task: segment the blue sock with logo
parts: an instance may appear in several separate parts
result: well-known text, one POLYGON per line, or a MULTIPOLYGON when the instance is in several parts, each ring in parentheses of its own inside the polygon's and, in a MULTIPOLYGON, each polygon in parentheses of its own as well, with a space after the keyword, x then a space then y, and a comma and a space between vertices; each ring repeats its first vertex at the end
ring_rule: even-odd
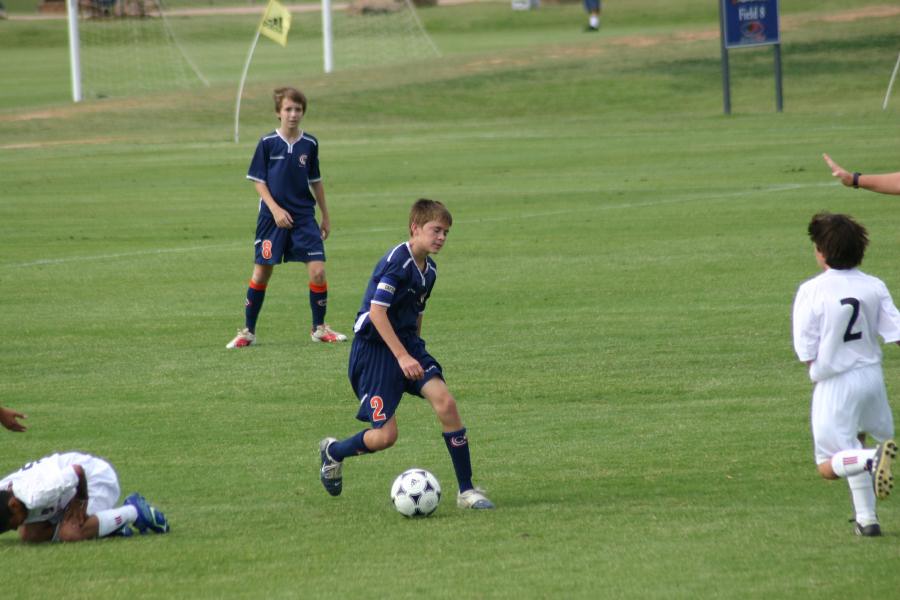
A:
POLYGON ((320 325, 324 324, 327 304, 327 282, 320 286, 310 282, 309 287, 309 300, 312 313, 312 327, 314 331, 320 325))
POLYGON ((453 432, 445 432, 442 434, 446 445, 450 454, 459 486, 460 492, 464 492, 474 487, 472 480, 472 472, 468 440, 466 434, 466 428, 462 428, 461 430, 453 432))
POLYGON ((251 280, 247 292, 245 307, 245 326, 251 333, 255 332, 256 323, 264 301, 267 285, 257 283, 251 280))
POLYGON ((367 430, 363 430, 348 438, 332 443, 328 450, 328 454, 336 461, 341 461, 346 457, 372 453, 365 445, 363 439, 367 430))

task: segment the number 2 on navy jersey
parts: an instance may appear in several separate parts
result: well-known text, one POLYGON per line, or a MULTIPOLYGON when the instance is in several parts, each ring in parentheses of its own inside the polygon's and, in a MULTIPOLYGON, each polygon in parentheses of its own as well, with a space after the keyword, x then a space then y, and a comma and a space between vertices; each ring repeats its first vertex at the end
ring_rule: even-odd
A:
POLYGON ((848 342, 861 339, 862 337, 862 332, 852 332, 853 326, 854 326, 859 315, 859 310, 860 304, 858 299, 850 297, 852 298, 845 298, 840 301, 841 305, 848 305, 852 306, 852 313, 843 337, 844 342, 848 342))

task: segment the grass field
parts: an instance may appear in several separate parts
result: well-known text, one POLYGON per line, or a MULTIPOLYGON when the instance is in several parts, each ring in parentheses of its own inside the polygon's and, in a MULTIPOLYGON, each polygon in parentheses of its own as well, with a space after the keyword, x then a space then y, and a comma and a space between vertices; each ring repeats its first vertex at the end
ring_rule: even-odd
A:
MULTIPOLYGON (((399 67, 372 66, 320 74, 314 19, 297 18, 288 49, 262 44, 243 101, 240 144, 232 141, 234 93, 256 20, 253 15, 179 19, 187 49, 211 79, 211 87, 70 104, 63 21, 0 21, 0 329, 0 403, 28 412, 27 434, 0 433, 2 474, 55 450, 81 449, 106 457, 117 467, 124 494, 138 489, 167 512, 171 535, 70 545, 21 546, 11 534, 0 537, 3 598, 794 598, 893 597, 900 584, 900 499, 880 505, 883 539, 854 538, 846 483, 823 483, 815 473, 808 422, 810 384, 790 345, 790 308, 797 285, 817 272, 805 225, 818 209, 852 213, 868 226, 872 240, 864 266, 900 295, 900 199, 843 189, 828 175, 821 152, 863 173, 897 170, 900 96, 880 108, 900 43, 900 17, 885 3, 798 0, 783 4, 785 112, 775 113, 770 48, 732 52, 733 116, 723 116, 715 4, 701 0, 608 2, 601 34, 585 35, 580 5, 549 5, 530 13, 513 13, 505 2, 422 10, 421 16, 444 56, 399 67), (318 136, 334 231, 328 242, 329 322, 349 332, 369 271, 385 249, 404 239, 407 208, 420 195, 444 200, 455 219, 422 333, 442 364, 469 430, 476 478, 499 507, 489 514, 468 514, 454 508, 453 470, 428 406, 408 396, 399 410, 400 441, 391 451, 347 462, 344 495, 331 499, 318 484, 317 441, 356 432, 355 402, 345 374, 349 347, 309 343, 305 272, 298 264, 277 268, 258 327, 259 345, 237 353, 223 349, 242 320, 257 202, 244 177, 257 137, 275 127, 269 91, 280 83, 298 84, 311 96, 306 128, 318 136), (388 504, 392 477, 414 464, 433 470, 449 493, 432 519, 405 521, 388 504)), ((885 377, 895 403, 900 391, 900 348, 885 348, 885 377)))

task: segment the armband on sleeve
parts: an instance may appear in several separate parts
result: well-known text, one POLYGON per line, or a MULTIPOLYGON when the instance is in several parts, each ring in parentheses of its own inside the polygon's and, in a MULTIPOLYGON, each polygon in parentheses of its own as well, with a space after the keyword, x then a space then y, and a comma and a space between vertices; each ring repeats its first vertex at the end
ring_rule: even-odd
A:
POLYGON ((379 282, 371 301, 376 304, 385 306, 389 306, 392 304, 396 290, 396 283, 392 278, 384 277, 379 282))

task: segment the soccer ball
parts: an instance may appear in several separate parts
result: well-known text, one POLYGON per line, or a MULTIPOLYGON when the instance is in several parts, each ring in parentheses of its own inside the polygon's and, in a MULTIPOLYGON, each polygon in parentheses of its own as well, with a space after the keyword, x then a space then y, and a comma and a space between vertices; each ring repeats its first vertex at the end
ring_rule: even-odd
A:
POLYGON ((441 487, 439 482, 433 474, 426 470, 418 468, 412 468, 401 473, 393 482, 390 493, 391 500, 396 510, 406 517, 426 517, 430 515, 437 509, 441 496, 441 487))

